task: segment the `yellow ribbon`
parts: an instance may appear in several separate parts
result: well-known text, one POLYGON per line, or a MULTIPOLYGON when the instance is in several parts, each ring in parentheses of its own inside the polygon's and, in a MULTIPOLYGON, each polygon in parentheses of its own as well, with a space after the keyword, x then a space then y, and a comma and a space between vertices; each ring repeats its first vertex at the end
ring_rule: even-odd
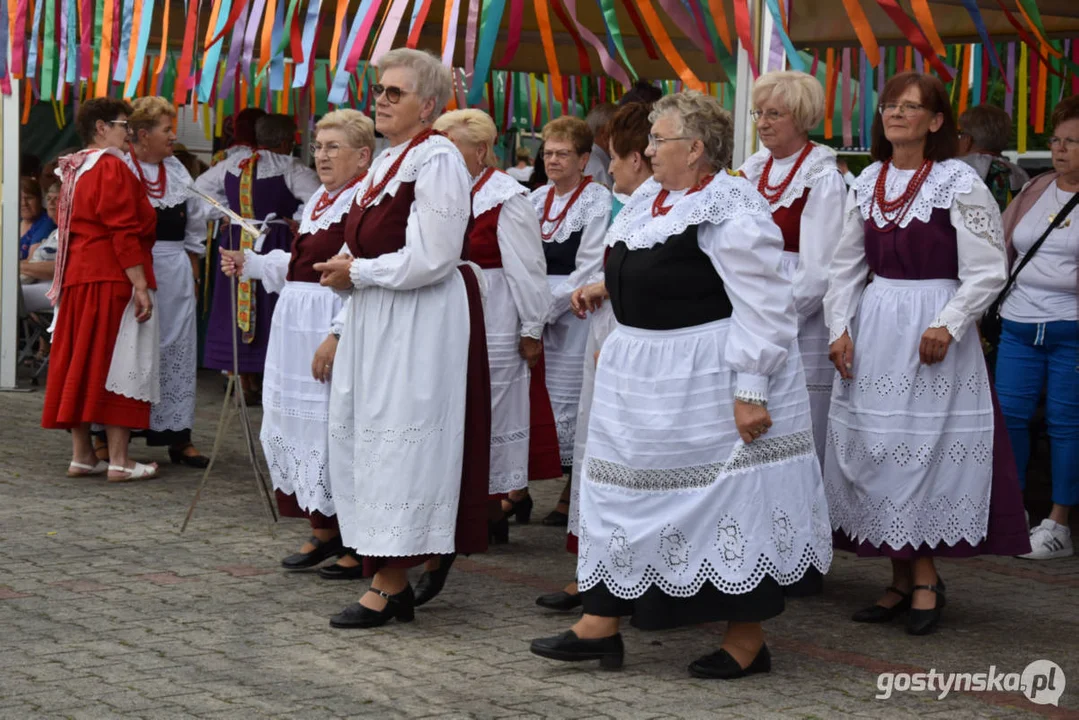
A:
MULTIPOLYGON (((237 325, 242 332, 242 343, 249 344, 254 341, 256 325, 256 305, 254 280, 242 280, 238 283, 237 306, 237 325)), ((253 188, 258 157, 258 153, 254 153, 245 163, 241 171, 239 188, 240 214, 246 218, 254 217, 253 198, 253 188)), ((254 250, 255 237, 246 231, 241 231, 240 251, 254 250)))
POLYGON ((1018 106, 1017 135, 1017 150, 1019 154, 1027 152, 1028 128, 1028 49, 1026 43, 1020 43, 1020 53, 1018 75, 1018 88, 1015 98, 1018 106))

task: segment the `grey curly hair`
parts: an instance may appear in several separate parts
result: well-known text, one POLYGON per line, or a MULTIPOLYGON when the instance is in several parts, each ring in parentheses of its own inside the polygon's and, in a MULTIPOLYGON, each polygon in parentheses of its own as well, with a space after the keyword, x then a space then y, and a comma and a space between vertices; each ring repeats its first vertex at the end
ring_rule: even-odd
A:
POLYGON ((414 90, 421 99, 434 99, 436 105, 430 117, 422 118, 426 123, 432 121, 443 112, 451 97, 453 80, 450 69, 443 65, 439 58, 427 51, 404 48, 396 48, 383 55, 377 64, 381 73, 392 68, 404 68, 412 71, 416 77, 416 86, 414 90))
POLYGON ((678 117, 683 134, 700 140, 704 147, 704 160, 716 171, 729 168, 732 160, 733 144, 733 122, 730 113, 724 109, 716 98, 697 91, 690 90, 663 96, 655 103, 648 121, 653 123, 667 113, 673 113, 678 117))

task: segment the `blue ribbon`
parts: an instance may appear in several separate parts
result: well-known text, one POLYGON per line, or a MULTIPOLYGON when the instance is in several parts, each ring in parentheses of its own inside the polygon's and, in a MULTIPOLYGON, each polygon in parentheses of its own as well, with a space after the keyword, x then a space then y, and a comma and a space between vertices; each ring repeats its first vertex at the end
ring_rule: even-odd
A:
POLYGON ((976 0, 962 0, 963 5, 970 16, 983 43, 989 50, 991 54, 995 65, 1001 74, 1007 89, 1010 90, 1010 82, 1002 64, 981 13, 976 0))
MULTIPOLYGON (((219 40, 207 49, 199 80, 198 91, 199 102, 206 103, 210 99, 213 87, 218 75, 219 61, 223 40, 219 40)), ((227 21, 231 6, 231 0, 222 0, 212 37, 219 34, 227 21)))
POLYGON ((409 28, 408 37, 410 37, 413 29, 418 18, 418 16, 423 4, 423 0, 414 0, 413 5, 413 10, 410 21, 409 28))
MULTIPOLYGON (((313 48, 322 0, 311 0, 307 13, 302 36, 302 43, 303 60, 296 68, 293 87, 300 88, 306 86, 313 64, 313 48)), ((415 12, 419 10, 420 3, 416 3, 413 19, 415 19, 415 12)))
POLYGON ((152 20, 155 0, 144 0, 144 4, 139 33, 138 44, 133 68, 123 96, 130 97, 134 95, 139 80, 143 72, 146 52, 149 41, 151 20, 152 20))
POLYGON ((981 104, 981 96, 982 90, 981 86, 982 70, 982 50, 980 45, 974 45, 972 48, 973 55, 972 70, 972 78, 971 83, 972 87, 971 100, 971 105, 974 106, 981 104))
MULTIPOLYGON (((80 53, 78 44, 76 38, 76 28, 79 23, 77 5, 77 0, 67 0, 68 14, 67 36, 68 58, 65 81, 69 84, 74 85, 77 81, 78 62, 80 53)), ((5 48, 7 45, 0 45, 5 48)))
POLYGON ((782 17, 780 11, 778 0, 766 0, 767 8, 773 19, 774 28, 780 39, 783 45, 787 55, 791 69, 798 72, 805 72, 805 66, 800 56, 783 27, 782 17))
POLYGON ((361 4, 355 15, 346 41, 341 48, 341 53, 328 97, 328 102, 336 105, 344 102, 347 96, 348 85, 351 74, 346 69, 345 65, 351 49, 357 39, 360 27, 372 4, 373 0, 362 0, 361 4))
POLYGON ((608 52, 611 57, 617 58, 617 49, 613 40, 611 30, 606 18, 601 0, 595 0, 596 4, 600 11, 600 16, 603 20, 605 27, 605 36, 608 52))
MULTIPOLYGON (((34 16, 32 22, 32 33, 30 45, 28 52, 25 77, 30 78, 36 77, 37 53, 40 26, 44 1, 39 0, 34 10, 34 16)), ((2 53, 7 54, 7 46, 2 47, 2 53)))
POLYGON ((872 81, 868 71, 868 59, 863 48, 859 58, 859 79, 860 101, 859 117, 860 123, 860 146, 865 147, 869 145, 868 141, 870 137, 870 124, 873 112, 872 95, 872 81))
POLYGON ((0 0, 0 48, 4 49, 0 53, 0 77, 7 81, 8 69, 8 59, 7 54, 9 30, 8 25, 9 18, 8 11, 8 0, 0 0))
POLYGON ((114 82, 124 82, 127 74, 127 64, 133 24, 134 6, 135 0, 126 0, 123 11, 121 30, 121 41, 119 47, 119 52, 117 57, 113 79, 114 82))
MULTIPOLYGON (((278 53, 273 56, 269 64, 269 90, 274 91, 284 90, 284 53, 278 53)), ((271 37, 271 48, 280 48, 281 38, 286 32, 284 25, 285 10, 286 2, 278 2, 271 37)))
POLYGON ((484 88, 489 75, 492 62, 495 42, 497 38, 501 21, 505 8, 506 0, 488 0, 488 6, 484 8, 484 14, 480 34, 475 67, 466 101, 469 106, 477 105, 482 101, 484 88))

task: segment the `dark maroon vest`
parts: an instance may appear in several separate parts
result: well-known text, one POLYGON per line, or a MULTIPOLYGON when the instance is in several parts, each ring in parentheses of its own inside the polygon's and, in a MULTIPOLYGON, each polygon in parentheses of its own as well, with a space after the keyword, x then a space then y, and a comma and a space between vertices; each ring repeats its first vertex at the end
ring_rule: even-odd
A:
POLYGON ((327 260, 339 252, 345 240, 345 217, 327 229, 308 234, 300 235, 293 243, 287 278, 288 281, 299 282, 318 283, 321 275, 313 269, 313 265, 327 260))
POLYGON ((470 226, 467 245, 470 259, 480 267, 484 269, 494 269, 503 267, 497 236, 497 227, 502 205, 499 205, 474 218, 470 226))
POLYGON ((928 222, 913 219, 905 228, 895 228, 887 231, 879 229, 873 221, 865 221, 865 251, 868 264, 875 275, 885 278, 917 280, 940 279, 958 279, 958 257, 956 232, 947 209, 935 208, 928 222))
POLYGON ((801 219, 810 190, 808 186, 801 196, 789 207, 781 207, 772 212, 773 220, 780 229, 784 240, 784 251, 798 253, 800 248, 800 227, 801 219))
POLYGON ((407 223, 415 197, 415 182, 401 182, 394 196, 385 195, 379 203, 364 210, 358 205, 352 205, 346 220, 344 230, 345 241, 354 257, 370 259, 397 251, 405 246, 407 223))

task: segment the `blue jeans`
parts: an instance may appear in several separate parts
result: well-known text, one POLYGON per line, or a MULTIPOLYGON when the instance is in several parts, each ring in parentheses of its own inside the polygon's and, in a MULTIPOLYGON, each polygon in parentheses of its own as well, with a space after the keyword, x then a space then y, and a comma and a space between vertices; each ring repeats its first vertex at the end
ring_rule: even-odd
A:
POLYGON ((1021 486, 1025 488, 1027 467, 1031 451, 1029 425, 1044 389, 1046 392, 1046 416, 1051 449, 1052 499, 1055 504, 1070 506, 1079 505, 1079 323, 1070 320, 1044 323, 1020 323, 1004 319, 995 376, 999 400, 1013 448, 1021 486))

